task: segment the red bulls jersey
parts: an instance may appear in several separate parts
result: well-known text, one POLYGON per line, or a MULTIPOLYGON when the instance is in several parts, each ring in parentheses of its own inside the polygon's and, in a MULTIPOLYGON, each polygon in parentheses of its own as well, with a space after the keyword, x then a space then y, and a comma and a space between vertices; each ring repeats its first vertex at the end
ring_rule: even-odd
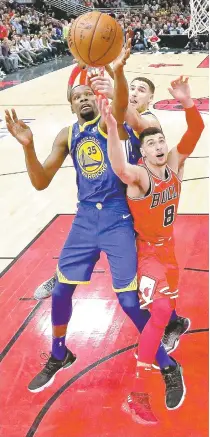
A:
POLYGON ((150 190, 143 198, 137 199, 127 198, 131 213, 134 219, 134 227, 140 238, 145 241, 161 244, 172 236, 173 232, 173 225, 176 218, 181 188, 181 182, 175 173, 166 165, 166 177, 164 181, 150 171, 146 165, 144 159, 142 158, 138 161, 138 165, 144 166, 148 172, 150 180, 150 190))

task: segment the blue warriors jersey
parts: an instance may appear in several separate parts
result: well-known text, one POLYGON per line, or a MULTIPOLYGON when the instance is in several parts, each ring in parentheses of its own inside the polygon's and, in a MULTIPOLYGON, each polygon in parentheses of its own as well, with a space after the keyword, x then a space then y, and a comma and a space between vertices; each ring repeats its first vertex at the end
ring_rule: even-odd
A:
MULTIPOLYGON (((140 147, 140 143, 139 138, 140 134, 132 129, 125 122, 124 126, 128 133, 130 139, 131 140, 126 143, 125 142, 126 147, 126 151, 127 157, 128 162, 132 164, 137 164, 137 163, 142 156, 141 157, 140 147)), ((153 113, 148 110, 145 111, 139 114, 141 116, 147 115, 151 115, 156 118, 157 118, 153 113)))
MULTIPOLYGON (((78 191, 78 200, 80 201, 103 202, 109 199, 118 199, 118 200, 126 203, 125 196, 125 186, 113 171, 108 157, 107 148, 107 135, 101 129, 99 123, 100 115, 95 118, 95 119, 85 123, 81 127, 78 122, 69 127, 69 133, 68 144, 70 154, 73 160, 74 166, 76 170, 78 191)), ((134 134, 133 137, 128 131, 129 139, 124 142, 126 147, 130 150, 130 155, 137 139, 134 134)))

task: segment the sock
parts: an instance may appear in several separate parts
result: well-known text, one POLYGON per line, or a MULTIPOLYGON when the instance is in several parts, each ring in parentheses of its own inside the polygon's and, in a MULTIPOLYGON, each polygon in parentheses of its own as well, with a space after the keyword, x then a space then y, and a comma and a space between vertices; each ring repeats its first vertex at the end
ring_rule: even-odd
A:
POLYGON ((61 360, 65 358, 66 352, 65 339, 67 326, 72 314, 72 298, 76 285, 67 284, 59 283, 57 280, 52 293, 52 310, 51 314, 52 322, 54 330, 62 326, 62 335, 56 336, 54 334, 52 341, 52 354, 55 359, 61 360))
POLYGON ((65 337, 67 336, 62 336, 64 337, 53 337, 52 342, 52 353, 53 357, 57 359, 58 360, 62 360, 65 358, 66 354, 65 337))
POLYGON ((162 369, 169 366, 173 366, 176 367, 176 364, 170 357, 167 353, 163 345, 161 343, 156 354, 156 361, 158 362, 160 369, 162 369))
POLYGON ((169 323, 174 321, 177 320, 178 315, 177 314, 175 308, 172 312, 169 322, 169 323))
POLYGON ((131 386, 132 390, 130 390, 134 393, 148 393, 149 391, 149 380, 151 379, 150 376, 150 370, 145 370, 145 368, 143 367, 138 367, 137 371, 139 372, 139 377, 137 377, 133 378, 132 384, 131 386))
MULTIPOLYGON (((126 292, 116 293, 121 306, 124 311, 133 322, 140 333, 142 332, 151 315, 149 311, 140 309, 139 304, 139 300, 137 291, 130 291, 126 292)), ((158 364, 161 369, 170 365, 174 365, 174 362, 171 360, 162 344, 160 344, 155 358, 158 364)))

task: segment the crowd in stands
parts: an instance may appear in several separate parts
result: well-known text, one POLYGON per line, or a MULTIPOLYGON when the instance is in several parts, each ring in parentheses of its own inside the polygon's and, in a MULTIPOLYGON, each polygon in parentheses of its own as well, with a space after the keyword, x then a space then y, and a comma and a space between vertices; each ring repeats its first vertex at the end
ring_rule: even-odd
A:
MULTIPOLYGON (((55 12, 49 7, 45 1, 37 0, 35 4, 36 8, 18 4, 13 0, 6 1, 0 0, 0 77, 19 69, 29 67, 43 62, 47 62, 55 58, 69 54, 67 42, 67 35, 75 17, 68 17, 64 12, 61 20, 55 19, 55 12)), ((190 13, 189 0, 149 0, 149 3, 142 0, 127 0, 127 5, 125 8, 125 2, 121 0, 84 0, 88 6, 95 8, 112 8, 107 11, 117 19, 123 30, 125 38, 128 32, 132 40, 132 51, 150 50, 150 38, 154 36, 158 37, 165 34, 176 35, 182 35, 184 31, 188 28, 190 19, 190 13), (113 13, 113 9, 119 7, 123 9, 113 13), (129 1, 132 7, 128 7, 129 1)))
POLYGON ((151 37, 158 37, 161 35, 181 35, 186 31, 189 26, 190 18, 190 12, 189 5, 183 4, 182 0, 173 2, 163 0, 157 1, 154 0, 150 3, 145 3, 142 7, 140 11, 132 9, 124 14, 118 14, 118 19, 125 33, 129 32, 132 41, 133 51, 138 51, 150 49, 150 44, 149 42, 151 37))
POLYGON ((33 8, 29 8, 25 5, 17 5, 5 2, 0 2, 0 77, 2 78, 6 75, 19 69, 37 65, 43 62, 47 62, 55 58, 69 54, 67 42, 67 38, 69 27, 74 19, 57 21, 54 17, 53 13, 50 17, 46 10, 42 15, 33 8))

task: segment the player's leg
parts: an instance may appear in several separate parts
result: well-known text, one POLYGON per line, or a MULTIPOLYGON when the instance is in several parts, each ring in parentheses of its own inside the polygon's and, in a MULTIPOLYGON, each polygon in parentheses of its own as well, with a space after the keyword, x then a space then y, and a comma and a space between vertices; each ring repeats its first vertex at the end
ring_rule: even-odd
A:
MULTIPOLYGON (((148 340, 149 334, 146 333, 153 332, 151 335, 153 339, 157 341, 161 329, 164 329, 163 323, 167 324, 166 317, 169 320, 172 311, 174 307, 174 299, 172 299, 176 294, 170 294, 169 286, 166 275, 166 267, 159 260, 158 254, 159 250, 154 245, 148 246, 144 242, 139 258, 138 270, 139 282, 139 288, 141 295, 141 307, 151 307, 151 317, 144 329, 139 340, 139 344, 140 362, 145 359, 147 352, 145 348, 146 343, 150 344, 152 340, 148 340)), ((173 358, 166 355, 165 365, 163 365, 166 352, 162 355, 162 349, 159 348, 156 354, 156 358, 161 364, 161 372, 166 385, 166 405, 168 409, 174 409, 179 407, 183 402, 185 394, 185 388, 182 373, 182 367, 173 358)), ((153 352, 152 346, 150 346, 149 351, 153 352)))
MULTIPOLYGON (((136 246, 132 228, 129 224, 125 225, 125 221, 124 219, 123 226, 119 220, 118 226, 109 229, 105 235, 105 240, 103 243, 103 250, 106 252, 110 266, 113 280, 113 287, 117 294, 118 299, 121 306, 124 311, 133 322, 140 333, 141 333, 150 318, 150 313, 146 307, 140 308, 138 292, 138 286, 136 280, 134 280, 137 269, 137 261, 136 246)), ((170 358, 162 345, 158 349, 156 359, 161 369, 174 364, 170 358)), ((146 269, 150 267, 146 256, 145 260, 146 264, 146 269)), ((140 249, 143 253, 147 249, 143 247, 140 249)), ((156 268, 156 271, 159 267, 159 262, 156 268)))
POLYGON ((128 397, 126 402, 123 405, 124 410, 131 414, 133 419, 138 421, 139 423, 148 424, 146 423, 153 424, 158 423, 152 411, 149 401, 148 371, 151 367, 161 340, 165 327, 170 317, 172 309, 169 297, 163 297, 154 301, 151 310, 151 316, 144 328, 140 337, 139 342, 138 359, 137 364, 136 377, 133 384, 133 389, 128 397))
POLYGON ((116 290, 119 302, 123 310, 131 319, 140 333, 151 315, 148 311, 140 311, 137 284, 137 258, 135 238, 131 216, 127 211, 116 211, 110 210, 108 219, 108 212, 104 211, 104 221, 109 220, 110 224, 109 228, 102 232, 100 236, 100 247, 107 255, 108 260, 112 276, 114 292, 116 290))
MULTIPOLYGON (((178 346, 180 341, 180 337, 187 331, 189 330, 191 322, 189 318, 183 317, 177 315, 175 309, 174 310, 172 316, 169 323, 166 328, 163 338, 163 342, 164 346, 168 353, 173 352, 178 346)), ((166 265, 166 273, 167 281, 169 285, 169 290, 172 294, 173 303, 175 308, 178 295, 179 270, 174 250, 173 240, 166 249, 164 256, 164 261, 166 265)))
MULTIPOLYGON (((140 309, 136 277, 137 261, 135 239, 131 219, 128 217, 126 222, 121 216, 114 221, 114 218, 119 214, 115 211, 112 218, 112 225, 100 237, 100 247, 107 255, 112 275, 114 289, 117 293, 118 300, 122 308, 135 325, 141 333, 150 318, 150 312, 146 309, 140 309)), ((156 423, 156 419, 153 414, 150 408, 148 397, 144 395, 141 397, 137 396, 136 403, 132 401, 131 410, 135 409, 135 416, 139 422, 156 423)), ((168 367, 170 364, 170 358, 167 359, 169 360, 168 367)), ((171 310, 168 316, 170 317, 171 310)))
POLYGON ((72 297, 77 284, 88 284, 90 280, 93 269, 100 255, 100 251, 96 246, 97 239, 95 234, 96 230, 96 226, 92 227, 91 219, 88 215, 87 211, 81 215, 81 210, 73 223, 73 225, 60 256, 58 264, 57 275, 58 279, 53 290, 52 299, 52 322, 53 326, 52 353, 44 368, 31 382, 28 387, 30 391, 39 392, 52 383, 57 372, 63 368, 69 367, 75 360, 76 358, 72 352, 66 348, 65 340, 68 323, 71 317, 72 311, 72 297))

